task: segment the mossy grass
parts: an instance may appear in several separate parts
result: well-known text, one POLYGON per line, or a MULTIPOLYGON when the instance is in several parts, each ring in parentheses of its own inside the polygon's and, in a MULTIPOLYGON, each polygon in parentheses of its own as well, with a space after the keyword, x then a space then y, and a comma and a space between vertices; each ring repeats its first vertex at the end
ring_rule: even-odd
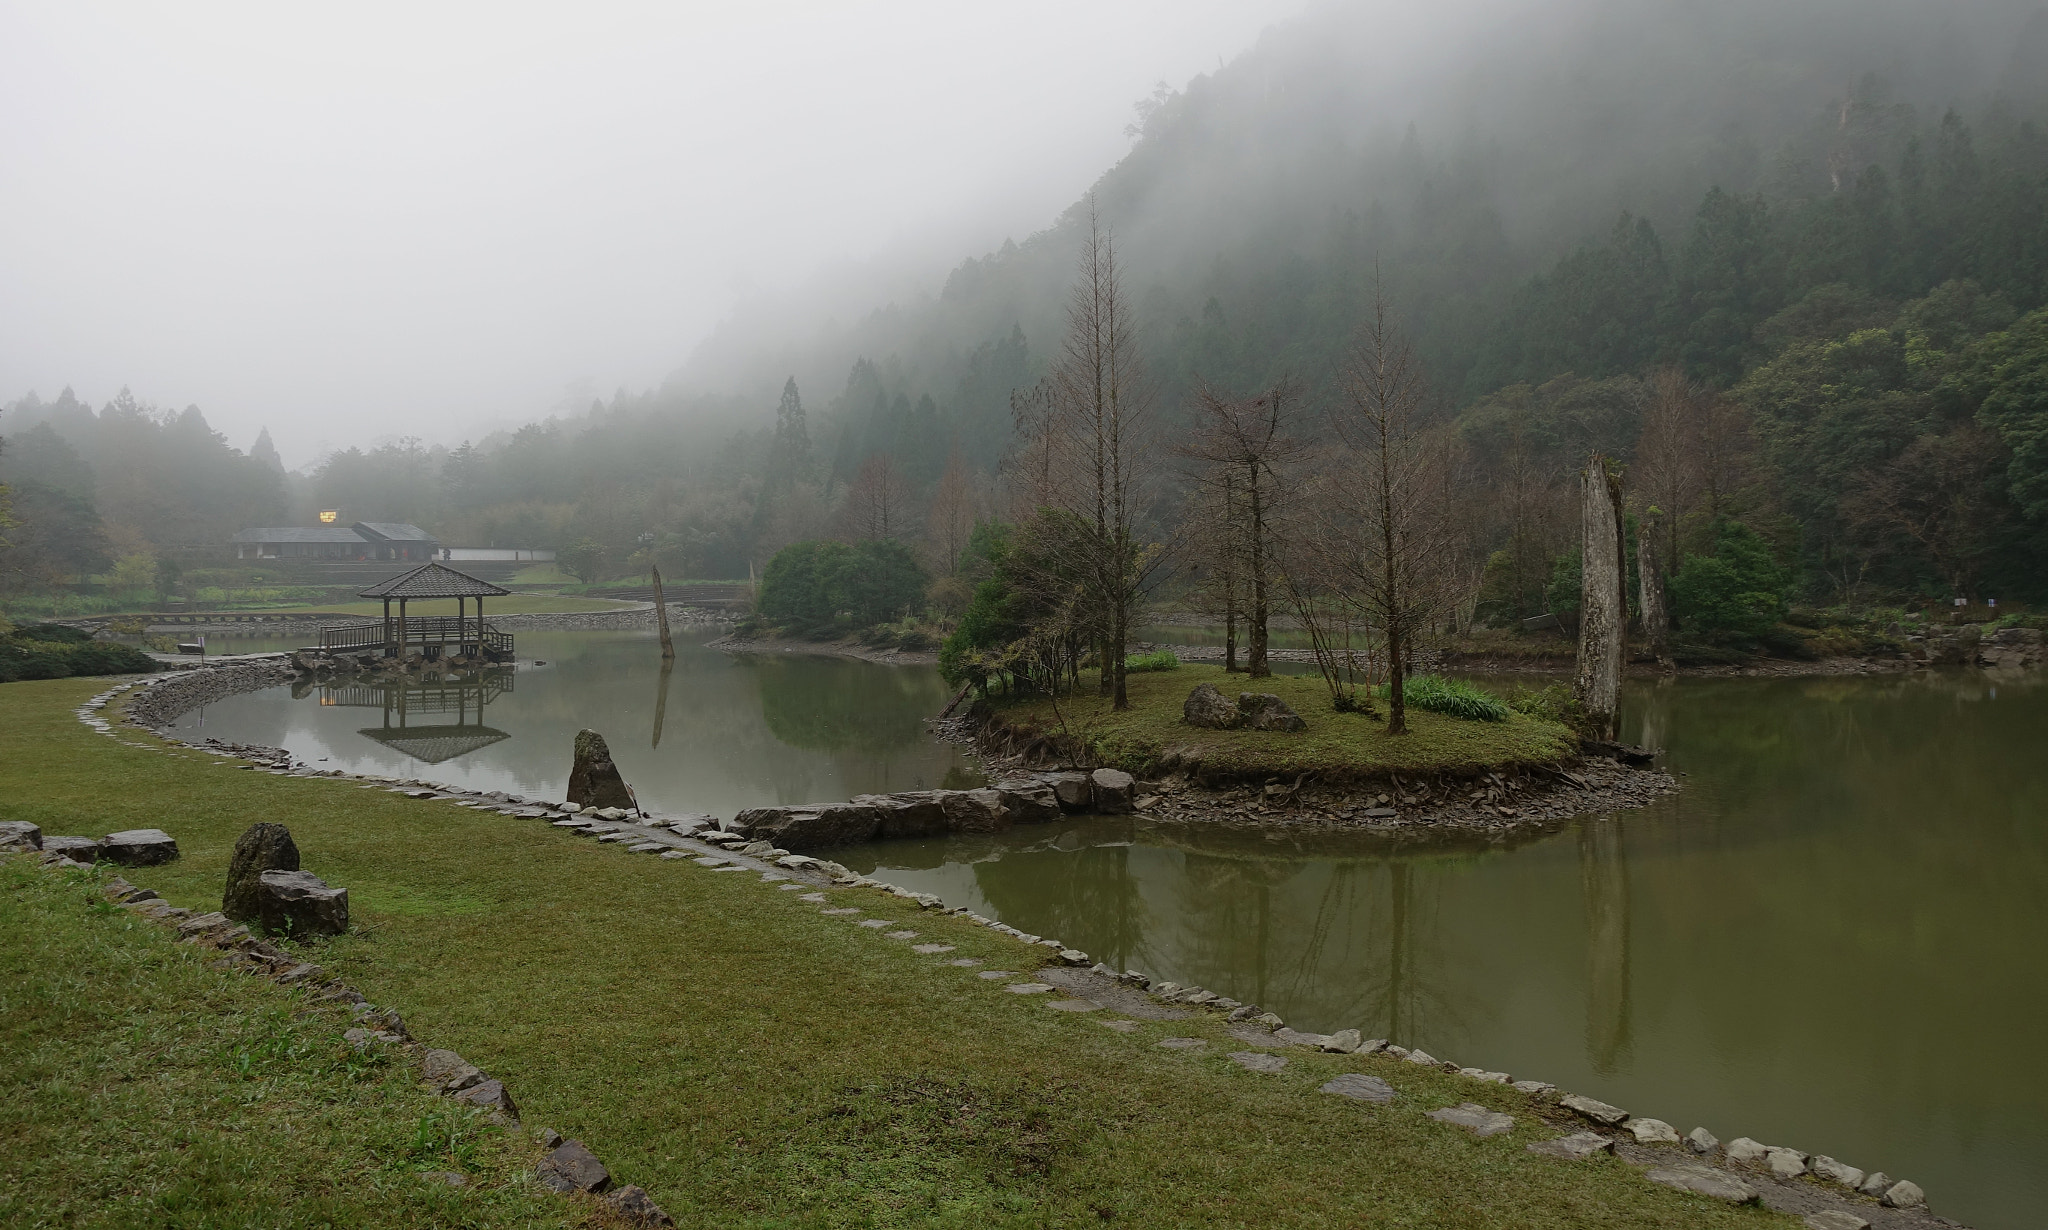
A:
POLYGON ((1179 767, 1208 780, 1313 774, 1322 781, 1367 780, 1390 774, 1462 773, 1559 762, 1577 754, 1577 737, 1562 724, 1511 711, 1501 721, 1473 721, 1411 707, 1407 714, 1408 734, 1388 735, 1383 706, 1376 713, 1336 712, 1321 678, 1311 675, 1277 675, 1254 681, 1214 665, 1189 663, 1173 673, 1128 675, 1129 709, 1119 713, 1091 689, 1053 701, 1043 696, 997 696, 991 704, 998 721, 1021 734, 1068 739, 1083 756, 1143 774, 1179 767), (1188 692, 1206 681, 1229 697, 1248 691, 1277 694, 1304 719, 1308 729, 1295 733, 1195 728, 1181 720, 1188 692))
MULTIPOLYGON (((1570 1164, 1527 1154, 1524 1144, 1557 1134, 1517 1092, 1387 1060, 1297 1053, 1277 1076, 1239 1070, 1219 1017, 1145 1023, 1126 1036, 945 963, 976 956, 989 968, 1029 972, 1047 951, 869 890, 826 890, 829 906, 851 905, 957 948, 931 958, 741 873, 720 873, 598 844, 556 828, 331 780, 271 777, 180 748, 158 753, 88 732, 69 711, 103 682, 58 680, 0 686, 0 817, 88 835, 147 824, 173 832, 184 851, 177 863, 125 873, 183 907, 215 908, 234 837, 258 819, 288 824, 308 869, 352 890, 356 931, 301 950, 405 1018, 417 1038, 456 1050, 508 1084, 527 1121, 584 1140, 624 1182, 639 1183, 684 1226, 1187 1225, 1474 1227, 1727 1227, 1796 1224, 1650 1185, 1617 1159, 1570 1164), (1424 1114, 1468 1099, 1515 1114, 1515 1132, 1483 1142, 1424 1114), (1389 1106, 1360 1105, 1316 1090, 1342 1070, 1376 1071, 1401 1093, 1389 1106), (1167 1034, 1208 1038, 1203 1055, 1157 1049, 1167 1034)), ((336 1023, 311 1018, 249 1077, 206 1057, 251 1049, 289 1026, 264 1012, 300 1002, 267 982, 215 973, 160 930, 84 904, 83 891, 11 889, 7 935, 46 935, 10 945, 0 1000, 11 1062, 0 1086, 12 1167, 33 1158, 35 1175, 9 1188, 26 1224, 526 1226, 575 1222, 582 1205, 535 1205, 531 1187, 480 1145, 475 1187, 420 1195, 403 1142, 428 1107, 396 1072, 359 1077, 334 1067, 336 1023), (207 1096, 162 1099, 181 1079, 202 1085, 207 1096), (123 955, 119 962, 71 955, 97 943, 123 955)), ((1187 671, 1153 678, 1185 690, 1187 671)))

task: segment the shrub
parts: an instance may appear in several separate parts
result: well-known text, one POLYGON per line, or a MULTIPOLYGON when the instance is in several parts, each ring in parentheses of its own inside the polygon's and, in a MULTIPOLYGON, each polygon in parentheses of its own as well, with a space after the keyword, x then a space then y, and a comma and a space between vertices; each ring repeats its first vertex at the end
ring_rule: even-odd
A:
MULTIPOLYGON (((1506 720, 1511 711, 1506 703, 1470 682, 1431 674, 1411 676, 1404 683, 1404 701, 1407 706, 1469 720, 1496 722, 1506 720)), ((1375 691, 1383 699, 1390 699, 1388 685, 1380 685, 1375 691)))
POLYGON ((1585 710, 1568 686, 1553 682, 1537 690, 1521 685, 1516 685, 1510 689, 1506 701, 1510 709, 1536 719, 1560 723, 1576 729, 1582 724, 1585 710))
POLYGON ((926 573, 906 547, 890 539, 850 544, 828 541, 797 542, 777 553, 764 574, 757 606, 761 615, 777 624, 804 630, 867 628, 921 605, 926 587, 926 573))
POLYGON ((1784 595, 1788 580, 1766 544, 1753 530, 1737 521, 1723 520, 1716 528, 1716 550, 1712 556, 1687 555, 1671 583, 1672 607, 1685 629, 1704 633, 1727 632, 1757 638, 1776 625, 1787 611, 1784 595))
POLYGON ((1128 673, 1177 670, 1181 665, 1181 661, 1171 649, 1161 648, 1146 654, 1128 655, 1125 660, 1125 668, 1128 673))
POLYGON ((155 660, 129 645, 113 642, 96 642, 80 630, 50 625, 36 625, 17 630, 13 635, 0 639, 0 683, 29 679, 61 678, 78 675, 145 673, 158 669, 155 660))

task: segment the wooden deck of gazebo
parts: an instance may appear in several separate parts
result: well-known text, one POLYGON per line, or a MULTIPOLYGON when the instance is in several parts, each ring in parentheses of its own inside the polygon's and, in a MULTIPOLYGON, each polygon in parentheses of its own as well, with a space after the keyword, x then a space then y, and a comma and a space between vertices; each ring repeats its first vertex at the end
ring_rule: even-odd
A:
POLYGON ((483 621, 483 599, 511 592, 438 563, 427 563, 359 592, 360 597, 382 599, 384 610, 382 618, 321 627, 319 649, 330 653, 381 650, 384 657, 407 657, 415 650, 429 660, 450 657, 480 657, 490 661, 506 661, 514 656, 514 638, 483 621), (458 602, 457 616, 408 617, 407 605, 410 600, 443 600, 453 598, 458 602), (466 603, 474 599, 475 615, 470 617, 466 603), (394 600, 399 604, 395 618, 391 612, 394 600))

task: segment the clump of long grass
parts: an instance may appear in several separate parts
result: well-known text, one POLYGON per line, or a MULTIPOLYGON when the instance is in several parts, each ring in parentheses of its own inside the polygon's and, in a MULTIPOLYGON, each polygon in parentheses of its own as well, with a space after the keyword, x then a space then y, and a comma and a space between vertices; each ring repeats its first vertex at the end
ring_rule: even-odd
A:
POLYGON ((1149 653, 1126 656, 1125 666, 1126 672, 1164 671, 1177 670, 1181 665, 1181 661, 1173 650, 1161 648, 1149 653))
MULTIPOLYGON (((1431 674, 1409 676, 1404 682, 1404 701, 1407 706, 1468 720, 1496 722, 1507 720, 1511 710, 1506 702, 1468 681, 1431 674)), ((1388 685, 1381 685, 1375 690, 1382 699, 1388 698, 1388 685)))

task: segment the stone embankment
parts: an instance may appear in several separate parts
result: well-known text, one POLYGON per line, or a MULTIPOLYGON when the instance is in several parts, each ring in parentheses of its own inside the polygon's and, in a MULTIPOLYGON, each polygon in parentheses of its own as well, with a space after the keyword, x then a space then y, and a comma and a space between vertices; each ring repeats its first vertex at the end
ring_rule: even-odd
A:
MULTIPOLYGON (((1681 789, 1674 775, 1644 766, 1650 758, 1635 750, 1603 744, 1568 764, 1437 774, 1393 773, 1365 782, 1318 783, 1312 775, 1251 781, 1210 781, 1167 762, 1157 777, 1138 782, 1132 809, 1165 821, 1368 831, 1393 836, 1451 835, 1499 837, 1546 830, 1568 819, 1593 812, 1639 808, 1681 789)), ((1004 776, 1040 776, 1069 767, 1044 761, 1057 751, 1036 738, 1022 738, 1002 725, 983 707, 961 716, 930 722, 937 737, 973 748, 991 771, 1004 776)))
POLYGON ((735 654, 791 654, 853 658, 887 665, 914 666, 937 665, 938 650, 906 650, 867 646, 853 640, 817 641, 772 637, 743 636, 734 632, 707 643, 709 647, 735 654))
MULTIPOLYGON (((1398 1106, 1418 1100, 1403 1088, 1402 1070, 1434 1068, 1471 1081, 1471 1098, 1490 1100, 1488 1090, 1513 1090, 1519 1110, 1558 1135, 1527 1144, 1527 1151, 1569 1164, 1610 1153, 1632 1164, 1646 1181, 1733 1204, 1755 1204, 1802 1217, 1812 1230, 1917 1230, 1954 1224, 1931 1215, 1918 1185, 1822 1156, 1740 1137, 1724 1145, 1704 1127, 1680 1138, 1672 1125, 1524 1076, 1443 1060, 1418 1047, 1348 1029, 1326 1034, 1291 1029, 1279 1015, 1213 992, 1095 963, 1087 953, 945 902, 788 848, 806 841, 943 831, 981 832, 1083 810, 1128 811, 1146 806, 1141 784, 1119 770, 1018 772, 985 789, 861 796, 846 804, 749 809, 727 824, 705 815, 667 816, 448 789, 419 779, 363 778, 409 797, 540 820, 630 852, 716 873, 750 874, 799 905, 842 920, 883 942, 910 944, 920 933, 866 913, 846 892, 878 892, 1013 938, 1033 951, 1020 971, 979 969, 977 979, 1000 983, 1016 1000, 1095 1018, 1117 1033, 1134 1034, 1142 1023, 1211 1016, 1242 1049, 1227 1057, 1251 1073, 1285 1071, 1291 1051, 1340 1056, 1374 1070, 1341 1072, 1319 1088, 1327 1096, 1398 1106)), ((398 1046, 417 1053, 424 1079, 445 1096, 464 1095, 513 1122, 518 1114, 508 1092, 450 1051, 421 1051, 395 1013, 363 1004, 350 988, 329 982, 319 994, 350 1001, 360 1024, 346 1035, 353 1046, 398 1046)), ((652 1226, 671 1222, 637 1186, 613 1191, 611 1173, 581 1144, 540 1128, 535 1133, 548 1152, 537 1168, 538 1179, 562 1192, 602 1193, 626 1219, 652 1226)), ((241 933, 222 914, 189 919, 124 884, 125 904, 181 925, 230 950, 226 965, 305 985, 319 972, 241 933)), ((1419 1112, 1451 1129, 1485 1139, 1515 1130, 1516 1118, 1475 1099, 1419 1112)), ((270 749, 251 749, 264 757, 247 768, 300 776, 349 776, 313 771, 270 749)), ((982 960, 952 956, 957 946, 928 938, 908 950, 951 967, 976 968, 982 960)), ((1167 1037, 1154 1045, 1194 1056, 1207 1051, 1207 1038, 1167 1037)), ((98 710, 133 685, 123 684, 80 708, 81 718, 105 727, 98 710)), ((207 749, 224 755, 232 746, 207 740, 207 749)))

